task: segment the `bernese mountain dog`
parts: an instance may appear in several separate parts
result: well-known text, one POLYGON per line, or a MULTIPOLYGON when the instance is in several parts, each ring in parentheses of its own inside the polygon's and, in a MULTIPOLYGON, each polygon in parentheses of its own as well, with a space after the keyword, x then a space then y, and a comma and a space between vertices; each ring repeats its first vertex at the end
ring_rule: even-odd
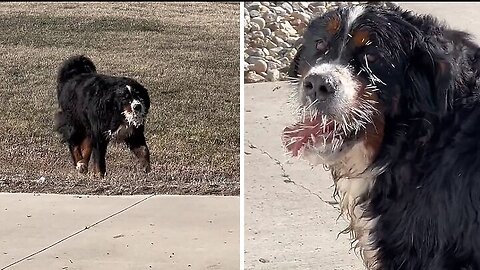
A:
POLYGON ((298 122, 283 129, 282 143, 290 155, 304 158, 314 164, 323 164, 331 171, 335 186, 335 193, 342 213, 349 221, 348 231, 367 269, 398 270, 480 270, 480 50, 468 33, 452 29, 430 15, 420 15, 393 5, 385 6, 366 4, 338 8, 312 20, 304 33, 302 44, 290 66, 289 74, 294 84, 298 107, 298 122))
POLYGON ((97 73, 95 65, 88 57, 81 55, 75 55, 65 60, 59 68, 57 76, 57 94, 59 109, 55 115, 56 131, 61 134, 63 142, 67 144, 69 149, 74 166, 78 172, 83 174, 87 173, 90 158, 93 154, 93 169, 96 176, 104 177, 106 172, 106 157, 107 147, 110 141, 124 142, 139 160, 142 170, 146 172, 150 172, 150 155, 144 134, 145 122, 150 106, 150 100, 147 89, 135 80, 130 78, 111 76, 97 73))

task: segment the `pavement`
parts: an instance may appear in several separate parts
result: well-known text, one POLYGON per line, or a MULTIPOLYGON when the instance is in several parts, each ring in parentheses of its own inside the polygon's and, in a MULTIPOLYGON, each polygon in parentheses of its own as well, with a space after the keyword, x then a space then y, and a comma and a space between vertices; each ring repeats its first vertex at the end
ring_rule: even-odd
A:
MULTIPOLYGON (((289 100, 289 95, 292 91, 292 86, 285 82, 269 83, 245 84, 244 93, 245 107, 245 171, 244 185, 245 201, 245 269, 304 269, 337 270, 364 269, 360 258, 352 249, 347 235, 338 233, 347 226, 346 220, 339 218, 339 211, 331 204, 333 191, 331 176, 320 166, 311 168, 306 161, 285 157, 280 138, 282 129, 293 122, 289 100)), ((421 13, 429 13, 437 16, 455 28, 473 33, 476 40, 480 40, 480 21, 476 19, 480 9, 480 3, 400 3, 401 6, 421 13)))
POLYGON ((0 269, 60 269, 99 269, 212 269, 240 269, 240 234, 239 197, 181 196, 95 196, 73 195, 21 194, 0 193, 0 269), (6 266, 43 249, 43 251, 8 268, 6 266))
POLYGON ((285 82, 245 84, 245 171, 244 185, 245 201, 245 269, 361 269, 362 264, 350 247, 347 235, 337 234, 348 226, 346 221, 339 217, 339 212, 332 203, 333 183, 329 174, 321 167, 312 167, 306 162, 285 156, 280 137, 282 129, 293 122, 289 100, 292 86, 285 82))

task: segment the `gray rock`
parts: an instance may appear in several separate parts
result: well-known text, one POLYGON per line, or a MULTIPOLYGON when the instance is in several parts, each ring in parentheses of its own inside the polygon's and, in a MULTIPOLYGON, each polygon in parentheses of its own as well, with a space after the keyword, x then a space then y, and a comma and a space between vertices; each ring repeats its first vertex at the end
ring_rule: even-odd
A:
POLYGON ((252 64, 258 61, 263 60, 263 57, 257 56, 250 56, 244 61, 250 64, 252 64))
POLYGON ((292 16, 292 20, 289 21, 289 23, 293 26, 297 26, 301 23, 303 22, 299 19, 293 18, 292 16))
POLYGON ((326 12, 327 10, 328 9, 324 6, 313 6, 315 7, 311 7, 312 12, 316 14, 320 15, 326 12))
POLYGON ((311 17, 311 16, 306 13, 298 12, 299 11, 296 11, 292 12, 291 16, 295 18, 296 19, 300 19, 301 21, 306 23, 310 21, 311 17))
POLYGON ((269 23, 265 26, 268 28, 272 30, 273 31, 278 30, 276 29, 280 29, 280 23, 276 22, 272 23, 269 23))
POLYGON ((249 44, 251 47, 258 48, 262 48, 266 47, 266 41, 263 39, 256 38, 258 39, 254 39, 249 42, 249 44))
POLYGON ((316 7, 321 6, 325 7, 326 3, 324 2, 310 2, 308 5, 308 7, 316 7))
POLYGON ((290 38, 286 39, 286 42, 292 46, 295 46, 297 41, 299 38, 300 37, 288 37, 290 38))
POLYGON ((282 63, 282 64, 286 65, 289 65, 291 61, 291 60, 286 57, 283 57, 279 59, 282 63))
POLYGON ((277 46, 275 43, 270 40, 266 40, 266 44, 265 45, 267 46, 264 46, 268 49, 276 48, 277 46))
POLYGON ((284 49, 280 47, 276 47, 276 48, 269 49, 269 51, 272 56, 276 56, 280 54, 280 52, 284 49))
POLYGON ((264 57, 265 55, 262 50, 263 49, 257 48, 249 48, 246 50, 245 51, 249 56, 253 56, 264 57))
POLYGON ((266 79, 260 75, 259 75, 252 71, 249 71, 245 76, 245 82, 248 83, 253 83, 262 82, 266 81, 266 79))
POLYGON ((265 21, 266 22, 268 23, 277 22, 278 16, 278 15, 270 11, 266 11, 268 12, 263 13, 262 17, 265 21))
POLYGON ((253 18, 255 17, 259 17, 261 15, 259 11, 255 10, 252 10, 248 13, 251 15, 249 16, 253 18))
POLYGON ((308 9, 299 8, 299 9, 295 11, 298 11, 304 13, 306 13, 310 15, 310 11, 308 9))
POLYGON ((267 48, 262 48, 262 52, 263 52, 265 56, 269 56, 270 53, 267 48))
POLYGON ((252 2, 247 4, 245 4, 246 9, 250 11, 254 10, 258 10, 261 5, 261 3, 259 2, 252 2))
POLYGON ((299 9, 303 9, 302 8, 299 3, 300 2, 292 2, 292 6, 294 10, 294 11, 298 11, 299 9))
POLYGON ((260 17, 254 17, 256 18, 252 18, 251 21, 252 23, 256 23, 260 28, 259 30, 263 29, 264 28, 266 23, 264 19, 260 17))
POLYGON ((251 38, 254 39, 258 38, 263 39, 265 38, 265 36, 262 31, 255 31, 251 33, 251 38))
POLYGON ((249 23, 250 24, 245 24, 244 27, 244 31, 245 33, 249 33, 251 30, 251 24, 249 23))
POLYGON ((290 44, 284 41, 280 42, 277 44, 279 47, 287 48, 290 47, 290 44))
POLYGON ((326 2, 326 7, 328 8, 334 6, 341 7, 339 8, 343 7, 350 6, 354 3, 337 2, 326 2))
POLYGON ((287 2, 283 3, 281 6, 288 14, 293 12, 293 8, 292 5, 291 5, 287 2))
POLYGON ((259 31, 261 30, 260 26, 256 23, 254 22, 250 22, 250 31, 259 31))
POLYGON ((272 70, 281 68, 282 64, 281 62, 279 63, 272 61, 268 61, 267 63, 268 69, 266 70, 272 70))
POLYGON ((274 58, 276 57, 272 56, 268 55, 270 56, 266 56, 265 59, 266 60, 268 60, 267 65, 269 61, 270 62, 275 63, 281 65, 282 63, 278 60, 274 58))
POLYGON ((277 81, 280 77, 280 72, 276 69, 271 69, 273 70, 268 70, 266 76, 265 75, 266 80, 270 81, 274 82, 272 81, 277 81))
POLYGON ((267 63, 263 60, 257 60, 252 62, 253 66, 252 70, 253 70, 258 73, 265 72, 266 72, 267 68, 268 68, 267 63))
POLYGON ((262 14, 266 12, 269 12, 270 11, 269 7, 262 5, 261 5, 259 9, 259 12, 262 14))
POLYGON ((261 31, 264 35, 264 37, 270 37, 272 36, 272 32, 271 29, 267 28, 263 28, 262 30, 261 28, 261 31))
POLYGON ((281 38, 277 36, 273 36, 272 39, 273 42, 278 45, 280 43, 285 41, 281 38))
POLYGON ((281 28, 287 31, 288 35, 289 36, 296 35, 297 33, 297 32, 288 21, 284 21, 286 22, 281 23, 281 28))
POLYGON ((289 32, 287 30, 283 29, 278 29, 274 31, 274 35, 277 37, 281 38, 283 40, 287 39, 289 36, 289 32))
POLYGON ((305 9, 308 8, 309 2, 298 2, 299 6, 305 9))
POLYGON ((273 7, 270 9, 276 13, 276 14, 281 15, 283 16, 287 14, 287 12, 281 7, 276 6, 278 7, 273 7))

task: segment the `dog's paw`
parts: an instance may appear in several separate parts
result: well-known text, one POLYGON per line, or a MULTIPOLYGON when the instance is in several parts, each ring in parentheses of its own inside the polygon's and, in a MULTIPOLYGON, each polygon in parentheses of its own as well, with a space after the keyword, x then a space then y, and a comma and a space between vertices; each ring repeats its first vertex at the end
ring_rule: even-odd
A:
POLYGON ((99 178, 104 178, 106 174, 107 173, 98 172, 94 172, 94 177, 99 178))
POLYGON ((78 163, 77 161, 76 167, 77 171, 82 174, 86 174, 88 172, 88 168, 87 164, 84 163, 79 161, 78 163))
POLYGON ((142 170, 144 173, 148 173, 152 170, 151 169, 150 163, 146 162, 147 163, 143 163, 142 166, 142 170))

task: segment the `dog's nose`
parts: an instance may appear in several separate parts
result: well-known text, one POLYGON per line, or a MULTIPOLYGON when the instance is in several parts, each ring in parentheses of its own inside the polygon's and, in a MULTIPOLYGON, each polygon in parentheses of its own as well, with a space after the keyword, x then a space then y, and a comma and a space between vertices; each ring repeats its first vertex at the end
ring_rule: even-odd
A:
POLYGON ((334 94, 335 90, 332 84, 328 82, 324 76, 317 74, 310 74, 305 77, 303 83, 303 88, 307 96, 311 98, 312 101, 318 100, 319 101, 324 101, 330 96, 334 94))
POLYGON ((140 104, 134 104, 133 106, 133 110, 138 112, 141 111, 142 107, 142 105, 140 104))

